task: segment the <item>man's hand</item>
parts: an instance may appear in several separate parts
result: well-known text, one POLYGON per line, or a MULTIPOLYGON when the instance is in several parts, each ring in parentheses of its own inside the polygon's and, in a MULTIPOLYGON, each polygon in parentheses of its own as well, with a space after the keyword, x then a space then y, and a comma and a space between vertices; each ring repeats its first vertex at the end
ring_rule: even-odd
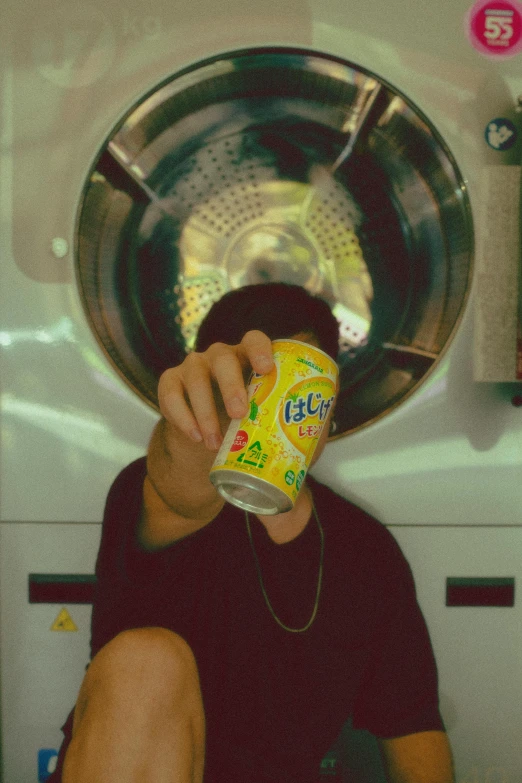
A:
POLYGON ((154 430, 149 447, 147 465, 148 474, 144 484, 143 509, 137 533, 142 546, 149 550, 163 548, 208 524, 221 511, 224 501, 209 479, 209 471, 230 419, 246 415, 248 408, 247 402, 246 381, 252 369, 261 374, 269 372, 273 366, 273 351, 270 339, 261 331, 249 331, 239 344, 232 346, 216 343, 203 352, 189 354, 182 364, 163 373, 160 379, 158 393, 162 418, 154 430))
POLYGON ((392 739, 380 739, 379 744, 389 783, 455 783, 451 751, 447 735, 441 731, 426 731, 392 739))
POLYGON ((182 432, 195 443, 203 442, 210 451, 217 451, 222 441, 223 429, 231 418, 239 418, 247 414, 247 396, 244 377, 253 370, 261 374, 267 374, 273 367, 273 353, 270 339, 261 331, 248 331, 239 345, 230 346, 220 343, 213 344, 205 352, 189 354, 182 364, 167 371, 161 376, 158 391, 160 409, 168 424, 182 432))

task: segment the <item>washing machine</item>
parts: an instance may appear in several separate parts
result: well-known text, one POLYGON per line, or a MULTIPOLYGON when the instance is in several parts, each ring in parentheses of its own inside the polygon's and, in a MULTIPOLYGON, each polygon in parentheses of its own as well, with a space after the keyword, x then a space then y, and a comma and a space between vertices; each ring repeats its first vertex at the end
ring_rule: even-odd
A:
MULTIPOLYGON (((454 751, 457 783, 519 783, 522 766, 521 610, 517 587, 522 576, 522 336, 520 324, 520 178, 522 153, 522 5, 516 0, 445 0, 431 4, 405 0, 369 3, 361 0, 238 0, 178 2, 6 0, 1 29, 1 364, 0 684, 2 762, 4 783, 36 783, 50 774, 61 739, 60 728, 74 702, 88 659, 93 576, 106 491, 121 468, 145 452, 157 413, 156 387, 159 374, 190 351, 199 322, 214 301, 231 288, 273 279, 296 283, 327 299, 339 321, 341 389, 334 434, 314 471, 317 477, 379 518, 394 533, 410 562, 438 661, 442 712, 454 751)), ((383 780, 372 739, 348 728, 344 739, 325 760, 323 773, 338 780, 377 783, 383 780)))

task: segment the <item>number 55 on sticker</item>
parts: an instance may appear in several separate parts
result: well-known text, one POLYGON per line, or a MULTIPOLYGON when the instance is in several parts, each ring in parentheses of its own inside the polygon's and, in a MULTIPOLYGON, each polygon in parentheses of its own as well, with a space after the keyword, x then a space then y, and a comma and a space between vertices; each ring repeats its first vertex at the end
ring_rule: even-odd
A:
POLYGON ((513 12, 506 12, 506 16, 497 15, 497 11, 486 11, 485 26, 484 36, 491 42, 498 41, 497 45, 505 46, 509 46, 509 41, 512 39, 514 32, 512 20, 513 12))

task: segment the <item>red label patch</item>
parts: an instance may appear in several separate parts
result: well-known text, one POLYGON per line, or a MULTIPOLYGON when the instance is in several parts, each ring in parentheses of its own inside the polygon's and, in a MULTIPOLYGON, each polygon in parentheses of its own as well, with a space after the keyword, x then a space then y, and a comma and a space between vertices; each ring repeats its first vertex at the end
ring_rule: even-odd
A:
POLYGON ((248 441, 248 434, 243 430, 238 430, 235 437, 234 441, 230 449, 231 452, 239 451, 247 445, 248 441))

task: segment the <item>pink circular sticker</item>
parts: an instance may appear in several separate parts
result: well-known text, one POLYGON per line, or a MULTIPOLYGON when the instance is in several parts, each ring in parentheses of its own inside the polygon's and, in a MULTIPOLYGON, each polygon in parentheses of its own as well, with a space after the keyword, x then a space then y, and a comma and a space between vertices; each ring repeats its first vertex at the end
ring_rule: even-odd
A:
POLYGON ((473 46, 482 53, 494 57, 505 57, 512 56, 522 50, 522 4, 516 0, 480 0, 471 7, 466 19, 468 36, 473 46))

